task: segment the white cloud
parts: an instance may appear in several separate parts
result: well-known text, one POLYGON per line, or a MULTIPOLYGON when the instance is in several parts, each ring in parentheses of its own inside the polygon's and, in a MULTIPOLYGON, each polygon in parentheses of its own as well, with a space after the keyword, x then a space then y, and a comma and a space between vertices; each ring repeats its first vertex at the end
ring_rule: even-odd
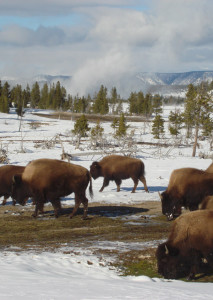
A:
POLYGON ((88 92, 94 84, 98 88, 101 84, 123 86, 129 83, 127 77, 138 72, 152 71, 165 72, 176 72, 206 69, 213 69, 212 55, 213 41, 213 20, 211 14, 213 10, 213 2, 209 0, 179 0, 175 2, 171 0, 133 1, 82 1, 39 1, 24 1, 18 0, 14 2, 0 0, 0 14, 14 14, 23 9, 28 16, 41 13, 50 15, 57 12, 63 14, 78 13, 79 21, 72 24, 42 25, 34 30, 27 27, 9 24, 0 29, 0 55, 3 59, 0 65, 0 75, 16 73, 22 76, 32 74, 42 73, 54 75, 58 74, 73 75, 72 90, 81 93, 88 92), (132 8, 125 7, 125 5, 137 5, 147 3, 151 6, 146 10, 136 10, 132 8))

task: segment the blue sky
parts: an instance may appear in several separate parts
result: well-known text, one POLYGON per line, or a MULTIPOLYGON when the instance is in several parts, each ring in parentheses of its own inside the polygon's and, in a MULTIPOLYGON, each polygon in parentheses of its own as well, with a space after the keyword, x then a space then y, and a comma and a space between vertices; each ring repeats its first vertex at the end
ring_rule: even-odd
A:
POLYGON ((18 0, 14 1, 0 0, 0 77, 31 77, 38 74, 63 75, 73 75, 72 85, 75 92, 85 93, 91 85, 124 83, 128 82, 128 76, 134 76, 140 72, 181 72, 195 70, 213 70, 213 20, 212 16, 213 6, 213 0, 93 0, 41 0, 18 0))

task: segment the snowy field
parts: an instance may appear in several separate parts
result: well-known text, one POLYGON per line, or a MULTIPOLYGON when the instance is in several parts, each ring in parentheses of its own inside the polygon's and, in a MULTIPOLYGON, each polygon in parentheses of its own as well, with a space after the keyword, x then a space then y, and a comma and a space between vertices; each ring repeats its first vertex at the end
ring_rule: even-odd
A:
MULTIPOLYGON (((53 253, 48 252, 38 253, 32 250, 22 253, 12 248, 6 249, 0 253, 1 276, 0 299, 83 299, 87 300, 98 299, 207 299, 213 299, 213 283, 206 283, 184 282, 176 280, 167 280, 142 276, 134 277, 120 277, 117 270, 108 268, 107 264, 100 263, 100 258, 92 254, 90 249, 77 249, 78 255, 68 254, 68 250, 73 249, 71 241, 53 253), (88 265, 88 261, 93 262, 88 265)), ((71 142, 73 138, 70 133, 75 123, 71 120, 50 119, 34 115, 32 111, 27 111, 21 123, 14 112, 7 114, 0 114, 0 135, 1 149, 6 150, 10 164, 25 166, 29 161, 40 158, 54 158, 59 159, 62 152, 62 146, 59 141, 50 149, 42 147, 42 141, 51 141, 59 133, 65 152, 73 154, 74 158, 72 162, 83 166, 87 168, 91 165, 92 161, 101 159, 103 156, 97 148, 97 154, 86 154, 93 152, 86 143, 81 143, 81 150, 75 148, 71 142), (32 128, 34 122, 39 122, 41 126, 36 129, 32 128), (20 124, 22 129, 19 131, 20 124)), ((184 167, 191 167, 206 169, 213 160, 199 158, 199 152, 210 154, 208 142, 202 141, 195 157, 191 158, 192 146, 187 146, 160 148, 147 145, 137 145, 137 157, 142 159, 145 165, 147 184, 150 192, 148 194, 143 191, 143 187, 140 182, 135 194, 130 193, 133 186, 132 180, 124 180, 121 186, 121 191, 117 194, 115 183, 110 183, 101 194, 97 191, 101 188, 102 179, 93 180, 94 199, 89 199, 89 203, 94 202, 107 203, 116 205, 149 201, 160 201, 158 194, 166 189, 172 169, 184 167)), ((149 142, 156 142, 151 134, 151 127, 142 128, 141 123, 129 123, 129 130, 135 129, 135 137, 138 141, 149 142)), ((112 136, 112 129, 109 123, 101 123, 106 138, 112 136)), ((63 204, 74 206, 74 201, 72 194, 61 200, 63 204)), ((166 120, 170 111, 173 107, 168 107, 163 111, 166 120)), ((172 144, 173 140, 169 136, 165 136, 164 142, 172 144)), ((107 243, 103 247, 113 246, 107 243)), ((11 205, 11 198, 7 205, 11 205)), ((96 124, 88 124, 92 127, 96 124)), ((182 146, 185 141, 181 141, 182 146)))

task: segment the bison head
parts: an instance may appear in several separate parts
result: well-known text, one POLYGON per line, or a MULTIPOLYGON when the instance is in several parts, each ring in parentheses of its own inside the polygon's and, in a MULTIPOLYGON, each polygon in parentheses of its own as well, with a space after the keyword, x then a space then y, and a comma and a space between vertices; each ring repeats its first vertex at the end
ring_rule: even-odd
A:
POLYGON ((93 162, 91 166, 90 167, 90 173, 93 179, 96 179, 101 176, 101 167, 99 163, 97 162, 93 162))
POLYGON ((156 253, 158 272, 160 274, 165 278, 168 279, 175 279, 183 277, 189 274, 190 270, 190 266, 189 265, 186 258, 179 254, 179 250, 176 248, 169 246, 167 242, 166 243, 160 244, 157 249, 156 253))
POLYGON ((167 216, 167 218, 169 221, 173 219, 181 214, 181 207, 180 203, 179 203, 173 199, 171 199, 169 195, 166 190, 165 192, 161 193, 161 194, 159 193, 161 199, 162 207, 162 213, 167 216))
POLYGON ((20 174, 18 174, 13 176, 12 191, 12 198, 16 200, 19 204, 24 205, 26 204, 26 200, 29 195, 26 192, 22 179, 22 175, 20 174))

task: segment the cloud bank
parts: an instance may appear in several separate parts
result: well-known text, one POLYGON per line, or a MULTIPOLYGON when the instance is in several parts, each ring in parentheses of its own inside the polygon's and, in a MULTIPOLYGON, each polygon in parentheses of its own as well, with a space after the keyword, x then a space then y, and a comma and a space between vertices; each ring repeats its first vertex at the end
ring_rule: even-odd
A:
POLYGON ((195 70, 213 70, 212 50, 213 46, 213 19, 211 15, 213 4, 212 0, 180 0, 175 2, 171 0, 132 1, 128 0, 87 1, 83 0, 77 1, 63 0, 59 2, 55 0, 31 1, 22 0, 10 1, 0 0, 0 16, 3 20, 0 24, 0 77, 5 76, 31 77, 38 74, 63 75, 72 75, 71 92, 81 94, 89 93, 92 88, 97 90, 101 83, 109 87, 114 86, 122 88, 128 83, 128 77, 134 76, 140 72, 181 72, 195 70), (32 23, 36 24, 32 29, 32 23))

